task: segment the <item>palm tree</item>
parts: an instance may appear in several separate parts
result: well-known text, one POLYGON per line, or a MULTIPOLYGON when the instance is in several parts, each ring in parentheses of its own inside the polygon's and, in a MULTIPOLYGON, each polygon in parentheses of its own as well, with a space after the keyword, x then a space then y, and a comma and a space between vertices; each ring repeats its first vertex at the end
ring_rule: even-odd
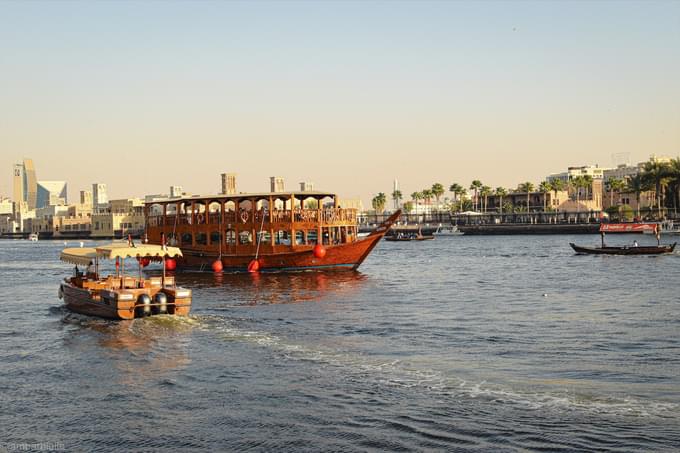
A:
POLYGON ((394 190, 391 195, 395 203, 395 209, 398 209, 399 207, 399 202, 403 197, 402 193, 401 191, 397 189, 398 190, 394 190))
POLYGON ((403 208, 406 213, 410 213, 413 209, 413 203, 409 201, 403 204, 403 208))
POLYGON ((643 169, 643 177, 650 183, 654 185, 656 194, 657 207, 660 214, 661 208, 662 190, 667 185, 670 172, 670 168, 669 164, 660 162, 657 160, 651 160, 646 162, 643 169))
POLYGON ((547 181, 542 181, 539 185, 539 189, 538 189, 542 194, 543 192, 543 212, 547 211, 547 194, 551 192, 552 190, 552 185, 547 181))
POLYGON ((584 184, 583 176, 574 176, 569 179, 569 184, 576 193, 577 211, 578 213, 580 210, 580 191, 584 184))
POLYGON ((500 197, 499 198, 499 213, 502 214, 503 212, 503 197, 507 195, 507 191, 505 188, 501 187, 497 187, 495 190, 495 194, 500 197))
POLYGON ((534 184, 530 182, 524 182, 518 186, 518 190, 521 192, 526 192, 527 196, 527 203, 526 201, 527 212, 529 212, 530 208, 530 194, 534 189, 534 184))
POLYGON ((462 188, 458 183, 454 183, 450 185, 449 190, 451 192, 454 194, 454 203, 457 203, 458 199, 458 197, 462 188))
POLYGON ((607 181, 606 185, 610 193, 610 207, 614 206, 613 199, 614 191, 619 192, 625 188, 626 184, 624 180, 620 178, 611 177, 607 181))
POLYGON ((637 207, 636 213, 636 217, 640 217, 640 209, 641 193, 645 192, 651 188, 650 184, 642 174, 638 174, 628 179, 626 190, 629 192, 635 193, 636 197, 637 207))
POLYGON ((673 204, 676 210, 680 204, 680 157, 671 160, 669 166, 668 173, 670 178, 671 178, 676 190, 676 194, 674 196, 674 202, 673 204), (677 194, 677 199, 675 198, 677 194))
POLYGON ((475 211, 477 210, 478 196, 478 192, 480 188, 481 188, 483 184, 480 180, 473 180, 470 186, 470 190, 474 190, 474 197, 473 206, 475 211))
POLYGON ((411 197, 415 204, 416 210, 417 212, 418 202, 421 198, 422 200, 422 195, 421 193, 416 191, 411 194, 411 197))
POLYGON ((380 192, 372 199, 372 206, 375 210, 381 214, 384 212, 385 205, 386 203, 386 196, 384 193, 380 192))
POLYGON ((425 201, 425 203, 429 205, 432 197, 433 195, 431 190, 429 189, 423 189, 421 192, 422 196, 425 201))
POLYGON ((437 207, 439 205, 440 198, 445 192, 444 186, 440 183, 434 183, 431 188, 430 190, 432 194, 436 199, 437 203, 437 207))
POLYGON ((484 200, 483 207, 483 212, 487 213, 486 212, 488 204, 488 196, 492 194, 492 190, 490 186, 483 185, 480 189, 480 196, 483 197, 483 202, 484 200))
POLYGON ((555 195, 555 199, 557 199, 557 192, 563 191, 567 189, 567 185, 564 180, 558 178, 551 180, 551 187, 555 195))

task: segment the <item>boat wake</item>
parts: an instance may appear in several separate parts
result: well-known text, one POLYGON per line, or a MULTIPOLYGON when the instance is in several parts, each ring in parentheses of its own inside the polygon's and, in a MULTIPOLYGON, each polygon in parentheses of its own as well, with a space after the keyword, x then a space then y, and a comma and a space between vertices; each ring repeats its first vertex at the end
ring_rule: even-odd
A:
POLYGON ((636 417, 680 418, 680 405, 669 402, 645 400, 627 396, 621 397, 592 394, 574 390, 566 383, 552 383, 554 390, 543 391, 525 390, 485 381, 477 382, 466 380, 438 370, 421 368, 403 360, 383 360, 353 353, 294 343, 276 335, 261 331, 238 328, 234 323, 214 316, 202 318, 202 327, 217 332, 222 340, 232 342, 245 342, 271 350, 285 360, 312 362, 320 367, 332 370, 334 374, 350 382, 374 383, 381 386, 430 392, 436 398, 458 401, 462 398, 506 405, 523 410, 549 410, 636 417))

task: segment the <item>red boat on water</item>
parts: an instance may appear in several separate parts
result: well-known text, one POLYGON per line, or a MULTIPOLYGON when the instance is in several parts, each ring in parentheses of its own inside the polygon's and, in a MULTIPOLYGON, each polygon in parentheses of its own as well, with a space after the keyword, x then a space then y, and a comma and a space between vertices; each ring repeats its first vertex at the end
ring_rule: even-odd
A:
POLYGON ((183 197, 145 203, 146 233, 149 243, 160 244, 166 239, 169 245, 180 246, 184 255, 176 260, 177 269, 227 271, 281 271, 357 269, 401 214, 398 210, 365 237, 358 237, 357 210, 338 206, 336 194, 313 191, 295 192, 283 192, 183 197))

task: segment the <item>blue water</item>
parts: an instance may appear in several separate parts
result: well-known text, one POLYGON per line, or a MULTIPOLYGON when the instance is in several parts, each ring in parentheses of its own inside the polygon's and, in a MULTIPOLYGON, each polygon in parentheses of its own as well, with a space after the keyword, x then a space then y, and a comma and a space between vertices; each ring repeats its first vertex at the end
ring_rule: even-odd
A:
MULTIPOLYGON (((0 450, 20 444, 54 443, 68 451, 231 450, 346 451, 350 450, 563 451, 674 451, 680 446, 680 255, 632 257, 574 255, 567 242, 597 245, 597 236, 466 236, 414 243, 381 243, 357 272, 244 275, 179 274, 179 283, 194 290, 192 317, 185 319, 162 317, 124 322, 105 321, 67 312, 57 297, 58 283, 72 269, 57 259, 62 242, 0 241, 0 284, 3 311, 0 334, 0 450)), ((632 242, 631 236, 610 236, 609 244, 632 242)), ((653 238, 638 237, 642 244, 653 238)))

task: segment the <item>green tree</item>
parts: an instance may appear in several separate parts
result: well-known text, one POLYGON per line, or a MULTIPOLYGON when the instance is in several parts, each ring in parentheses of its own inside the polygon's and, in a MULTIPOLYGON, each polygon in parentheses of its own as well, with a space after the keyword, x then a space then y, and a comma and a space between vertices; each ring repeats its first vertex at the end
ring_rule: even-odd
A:
POLYGON ((491 187, 485 185, 480 188, 480 193, 479 193, 483 200, 483 212, 485 212, 486 214, 488 203, 488 196, 492 195, 492 191, 491 187))
POLYGON ((585 186, 585 181, 583 176, 579 175, 580 176, 575 176, 571 177, 569 183, 573 190, 575 191, 576 195, 577 208, 577 212, 580 211, 580 199, 581 189, 585 186))
POLYGON ((395 209, 398 209, 400 200, 403 198, 402 192, 401 191, 397 189, 398 190, 394 190, 391 195, 395 203, 395 209))
POLYGON ((644 164, 643 171, 643 176, 649 184, 654 186, 656 202, 659 213, 661 212, 661 208, 663 192, 670 179, 671 172, 671 168, 669 164, 660 162, 657 160, 650 160, 644 164))
POLYGON ((640 212, 641 194, 651 189, 651 184, 642 174, 638 174, 633 176, 628 179, 627 185, 625 190, 635 194, 636 198, 637 205, 636 216, 640 218, 640 212))
POLYGON ((381 192, 380 191, 372 200, 372 206, 376 212, 377 212, 381 214, 385 211, 384 210, 386 202, 387 199, 385 194, 381 192))
POLYGON ((673 206, 677 209, 680 205, 680 157, 671 160, 668 170, 669 177, 672 183, 675 187, 675 193, 673 197, 673 206))
POLYGON ((499 213, 502 214, 503 212, 503 197, 507 195, 507 191, 505 188, 501 187, 497 187, 495 190, 495 194, 500 197, 499 198, 499 213))
POLYGON ((481 188, 483 185, 481 181, 479 180, 473 180, 469 188, 474 191, 473 204, 474 210, 477 211, 478 199, 478 193, 481 188))
POLYGON ((430 190, 432 194, 435 198, 437 202, 437 205, 439 205, 440 198, 445 192, 444 186, 440 183, 434 183, 431 188, 430 190))
POLYGON ((547 211, 547 194, 551 192, 552 190, 552 185, 547 181, 542 181, 539 185, 539 189, 538 189, 543 195, 543 212, 547 211))
POLYGON ((526 207, 528 213, 530 210, 530 195, 534 190, 534 184, 530 182, 523 182, 525 183, 521 183, 518 187, 518 191, 521 192, 526 192, 527 196, 526 207))
POLYGON ((614 200, 614 192, 620 193, 626 186, 624 179, 612 177, 607 180, 606 185, 607 189, 610 194, 610 207, 614 206, 613 198, 614 200))
POLYGON ((415 206, 416 210, 417 210, 419 199, 420 201, 423 197, 421 192, 416 192, 418 191, 411 193, 411 198, 415 204, 415 206))
POLYGON ((555 196, 555 199, 557 199, 557 193, 563 191, 567 189, 567 185, 564 180, 557 178, 556 178, 552 180, 550 184, 555 196))
POLYGON ((406 213, 411 213, 413 210, 413 202, 409 201, 403 204, 403 208, 406 213))
POLYGON ((425 202, 425 203, 429 205, 431 201, 433 195, 431 190, 429 189, 423 189, 421 192, 423 198, 425 202))

